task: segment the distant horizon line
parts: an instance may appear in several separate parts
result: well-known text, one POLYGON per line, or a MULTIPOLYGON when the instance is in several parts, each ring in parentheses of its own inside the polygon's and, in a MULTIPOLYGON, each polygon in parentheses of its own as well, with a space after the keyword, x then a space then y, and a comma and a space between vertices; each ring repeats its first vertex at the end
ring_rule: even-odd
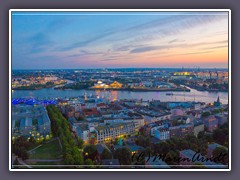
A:
POLYGON ((111 67, 109 68, 54 68, 38 69, 31 68, 27 69, 12 69, 12 71, 19 70, 88 70, 88 69, 92 70, 97 69, 95 70, 100 69, 186 69, 184 70, 188 69, 192 69, 190 70, 197 69, 195 70, 200 69, 230 69, 227 67, 223 67, 219 68, 215 67, 163 67, 159 68, 153 67, 136 67, 138 68, 130 67, 126 67, 128 68, 122 67, 117 68, 111 67))

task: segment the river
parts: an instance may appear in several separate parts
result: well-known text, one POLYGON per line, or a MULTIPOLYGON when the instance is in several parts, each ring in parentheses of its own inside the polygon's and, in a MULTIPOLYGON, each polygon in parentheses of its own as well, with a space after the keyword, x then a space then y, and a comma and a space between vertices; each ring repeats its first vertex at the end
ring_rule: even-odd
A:
POLYGON ((215 92, 199 91, 189 88, 192 90, 189 92, 173 92, 174 96, 167 96, 166 93, 173 93, 171 92, 143 92, 121 91, 117 91, 111 90, 113 91, 87 90, 56 90, 52 88, 44 88, 46 89, 34 90, 14 90, 12 93, 12 98, 22 98, 33 97, 42 99, 47 98, 58 98, 73 97, 77 97, 83 95, 87 92, 87 95, 98 95, 103 98, 116 99, 137 99, 150 100, 155 99, 153 100, 170 101, 189 101, 204 102, 208 103, 216 101, 219 95, 221 103, 227 104, 228 102, 228 92, 215 92))

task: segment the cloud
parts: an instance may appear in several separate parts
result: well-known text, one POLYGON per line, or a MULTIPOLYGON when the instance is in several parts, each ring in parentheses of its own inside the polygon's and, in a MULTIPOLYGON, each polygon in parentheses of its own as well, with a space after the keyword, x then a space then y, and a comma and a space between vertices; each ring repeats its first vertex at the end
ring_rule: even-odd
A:
POLYGON ((42 52, 49 48, 54 42, 49 38, 49 36, 43 33, 37 33, 27 38, 22 40, 22 41, 19 45, 27 48, 26 54, 33 54, 42 52))
POLYGON ((114 33, 113 31, 107 31, 109 32, 105 32, 97 35, 93 37, 89 38, 85 40, 79 41, 75 43, 73 43, 67 46, 63 47, 59 47, 55 50, 60 51, 67 51, 75 49, 79 47, 83 47, 97 41, 102 39, 114 33))
POLYGON ((140 24, 131 27, 125 30, 130 31, 135 31, 134 37, 135 37, 132 42, 133 43, 152 40, 156 39, 160 40, 159 39, 178 34, 190 29, 197 27, 200 27, 204 25, 209 24, 216 22, 218 22, 221 20, 227 19, 228 16, 222 15, 187 15, 182 14, 178 15, 168 16, 167 17, 140 24), (142 33, 145 32, 147 33, 142 33), (141 37, 136 37, 139 36, 141 37))
POLYGON ((175 47, 176 46, 161 45, 163 46, 149 46, 138 48, 136 48, 130 51, 130 53, 141 53, 150 51, 159 50, 167 49, 175 47))
POLYGON ((174 39, 170 41, 169 40, 169 44, 171 44, 177 42, 185 42, 185 40, 174 39))
POLYGON ((167 57, 179 55, 187 55, 200 54, 204 54, 214 52, 212 51, 199 51, 201 52, 195 52, 185 53, 171 54, 161 56, 163 57, 167 57))
POLYGON ((207 50, 212 49, 226 48, 227 47, 228 49, 228 45, 223 45, 225 46, 218 46, 205 48, 201 48, 204 50, 209 49, 207 50))

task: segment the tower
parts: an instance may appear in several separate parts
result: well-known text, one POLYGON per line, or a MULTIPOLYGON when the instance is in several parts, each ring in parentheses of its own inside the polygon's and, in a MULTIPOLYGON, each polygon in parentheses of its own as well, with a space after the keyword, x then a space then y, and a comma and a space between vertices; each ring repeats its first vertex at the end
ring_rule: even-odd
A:
POLYGON ((87 93, 86 94, 85 92, 84 97, 85 102, 88 98, 87 97, 87 93))
POLYGON ((217 101, 214 102, 214 106, 216 107, 220 107, 221 105, 220 99, 218 95, 217 101))

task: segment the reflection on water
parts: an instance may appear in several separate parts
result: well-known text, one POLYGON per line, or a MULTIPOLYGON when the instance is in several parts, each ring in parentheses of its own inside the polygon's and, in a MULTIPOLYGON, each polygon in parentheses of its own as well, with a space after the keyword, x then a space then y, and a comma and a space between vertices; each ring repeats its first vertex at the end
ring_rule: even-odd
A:
POLYGON ((137 99, 150 100, 155 99, 153 100, 170 101, 192 101, 207 102, 207 103, 216 101, 216 100, 219 95, 221 103, 227 104, 228 102, 228 93, 226 92, 215 92, 199 91, 192 89, 191 88, 191 92, 173 92, 174 96, 167 96, 166 93, 173 93, 171 92, 143 92, 121 91, 116 91, 84 90, 55 90, 51 88, 47 88, 49 89, 33 90, 15 90, 12 94, 12 98, 34 97, 41 98, 52 98, 63 97, 61 98, 70 97, 75 97, 83 95, 87 92, 87 95, 93 94, 91 95, 99 95, 100 98, 107 98, 111 100, 118 99, 137 99))

